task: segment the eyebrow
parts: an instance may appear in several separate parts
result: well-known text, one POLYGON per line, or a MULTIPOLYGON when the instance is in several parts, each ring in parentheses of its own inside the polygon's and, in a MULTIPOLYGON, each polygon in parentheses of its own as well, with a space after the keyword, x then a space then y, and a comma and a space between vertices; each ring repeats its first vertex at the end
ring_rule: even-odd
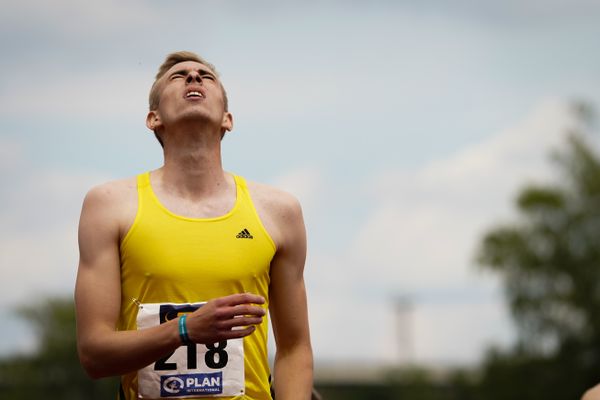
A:
MULTIPOLYGON (((169 75, 169 79, 170 78, 176 75, 187 75, 190 71, 195 69, 180 69, 175 71, 169 75)), ((209 75, 216 79, 216 75, 210 71, 206 69, 199 68, 194 70, 201 74, 199 75, 204 76, 209 75)))

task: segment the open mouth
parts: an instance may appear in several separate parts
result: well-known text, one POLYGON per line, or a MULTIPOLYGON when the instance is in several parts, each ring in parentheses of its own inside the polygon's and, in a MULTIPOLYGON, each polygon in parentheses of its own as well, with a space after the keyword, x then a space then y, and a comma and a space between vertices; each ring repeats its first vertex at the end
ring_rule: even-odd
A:
POLYGON ((201 92, 197 91, 191 91, 187 92, 185 97, 188 98, 204 98, 203 94, 201 92))

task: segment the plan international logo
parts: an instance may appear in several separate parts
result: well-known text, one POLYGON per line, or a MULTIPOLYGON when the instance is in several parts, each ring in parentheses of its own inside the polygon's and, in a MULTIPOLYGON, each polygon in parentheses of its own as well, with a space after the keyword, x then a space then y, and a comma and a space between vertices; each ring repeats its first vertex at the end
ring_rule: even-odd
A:
POLYGON ((169 375, 161 376, 161 397, 177 397, 208 394, 218 394, 222 393, 223 389, 222 372, 217 372, 213 373, 186 374, 178 375, 169 375))

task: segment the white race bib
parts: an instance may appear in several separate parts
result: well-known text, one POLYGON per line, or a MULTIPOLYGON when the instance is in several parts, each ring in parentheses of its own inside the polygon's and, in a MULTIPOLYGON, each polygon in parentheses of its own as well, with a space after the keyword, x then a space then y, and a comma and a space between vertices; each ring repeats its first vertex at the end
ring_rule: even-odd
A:
MULTIPOLYGON (((176 398, 184 398, 206 396, 238 396, 244 393, 245 384, 244 375, 244 360, 243 339, 239 338, 208 345, 200 344, 183 345, 175 350, 172 354, 138 371, 138 398, 149 399, 176 398)), ((141 304, 138 311, 137 320, 138 329, 143 329, 158 325, 177 318, 183 314, 193 312, 206 303, 182 304, 154 304, 141 304)))

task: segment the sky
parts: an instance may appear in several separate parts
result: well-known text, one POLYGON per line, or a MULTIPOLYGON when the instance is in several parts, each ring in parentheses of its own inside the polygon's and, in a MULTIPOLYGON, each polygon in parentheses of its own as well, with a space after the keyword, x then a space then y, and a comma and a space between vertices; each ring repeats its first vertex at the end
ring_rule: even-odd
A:
POLYGON ((158 66, 170 51, 192 50, 216 65, 228 93, 235 126, 223 141, 224 168, 249 179, 279 186, 301 200, 309 239, 306 276, 312 338, 316 363, 356 361, 379 364, 474 365, 491 345, 508 347, 515 339, 515 329, 503 297, 501 280, 477 267, 475 259, 480 237, 495 225, 516 220, 512 199, 524 184, 554 180, 550 152, 565 146, 565 131, 585 130, 571 104, 582 100, 597 108, 600 102, 599 2, 582 0, 446 2, 436 1, 178 1, 80 2, 75 0, 0 2, 0 205, 0 356, 33 349, 34 331, 15 316, 14 308, 56 295, 72 296, 77 264, 77 225, 83 196, 94 185, 161 167, 162 149, 144 125, 148 93, 158 66))

